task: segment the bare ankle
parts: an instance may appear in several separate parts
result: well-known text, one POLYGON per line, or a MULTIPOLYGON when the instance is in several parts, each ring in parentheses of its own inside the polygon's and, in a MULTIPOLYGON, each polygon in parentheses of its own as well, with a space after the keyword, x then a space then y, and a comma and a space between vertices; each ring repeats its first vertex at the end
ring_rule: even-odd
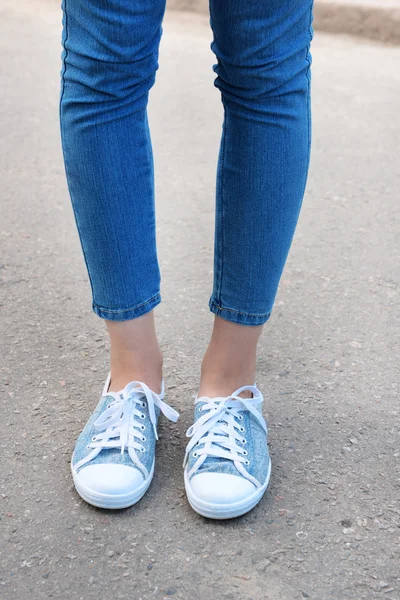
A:
POLYGON ((111 381, 109 391, 119 391, 132 381, 142 381, 158 394, 161 390, 163 358, 156 335, 153 312, 133 320, 122 322, 106 322, 107 328, 110 338, 111 352, 110 361, 111 381))
MULTIPOLYGON (((220 374, 210 376, 210 374, 202 375, 200 383, 198 395, 208 397, 225 397, 230 395, 240 388, 246 385, 253 385, 255 381, 255 373, 253 373, 244 375, 236 374, 229 377, 223 376, 220 374)), ((244 397, 251 397, 251 392, 246 391, 239 394, 244 397)))
POLYGON ((210 397, 211 394, 215 396, 226 396, 231 394, 239 388, 245 385, 254 385, 256 374, 256 367, 255 360, 251 361, 233 364, 226 362, 223 358, 210 355, 206 355, 202 363, 199 395, 210 397))
POLYGON ((262 326, 254 327, 248 327, 228 322, 216 317, 210 343, 205 354, 202 365, 199 395, 212 396, 226 396, 231 394, 239 388, 245 385, 253 385, 256 377, 256 352, 258 340, 262 330, 262 326))
POLYGON ((162 358, 161 354, 157 357, 152 357, 151 361, 144 361, 142 356, 138 356, 124 357, 124 360, 119 360, 112 354, 110 370, 111 376, 109 391, 118 391, 122 389, 129 383, 133 381, 139 381, 144 383, 156 393, 160 393, 161 389, 163 376, 162 371, 162 358))

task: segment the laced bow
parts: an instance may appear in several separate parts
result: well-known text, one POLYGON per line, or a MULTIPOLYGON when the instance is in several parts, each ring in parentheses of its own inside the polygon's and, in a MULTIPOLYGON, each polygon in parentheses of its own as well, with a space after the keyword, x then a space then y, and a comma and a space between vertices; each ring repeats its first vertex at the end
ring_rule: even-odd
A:
POLYGON ((240 473, 258 487, 260 483, 246 471, 243 465, 251 464, 246 458, 247 452, 245 448, 237 444, 238 441, 245 445, 247 440, 243 437, 244 429, 240 423, 243 419, 242 411, 249 411, 254 417, 266 433, 267 427, 261 412, 258 408, 264 399, 256 386, 243 386, 227 397, 209 399, 204 397, 196 399, 195 404, 204 403, 199 409, 203 414, 187 431, 186 436, 192 438, 187 447, 183 467, 188 463, 189 455, 195 446, 199 446, 192 455, 197 459, 188 474, 190 478, 201 466, 209 456, 226 459, 232 461, 240 473), (253 394, 253 398, 243 398, 238 395, 245 391, 249 391, 253 394))
POLYGON ((94 459, 103 449, 120 448, 122 455, 126 448, 133 462, 142 470, 146 470, 137 457, 136 451, 145 452, 145 447, 139 442, 147 440, 143 434, 144 426, 142 421, 147 417, 139 408, 145 408, 147 403, 150 419, 156 440, 158 439, 157 428, 157 419, 155 407, 157 406, 160 410, 169 420, 176 422, 180 414, 167 404, 143 382, 135 381, 128 384, 120 394, 111 393, 106 394, 115 398, 100 415, 94 423, 94 429, 99 432, 92 439, 88 447, 94 450, 74 467, 78 468, 94 459))

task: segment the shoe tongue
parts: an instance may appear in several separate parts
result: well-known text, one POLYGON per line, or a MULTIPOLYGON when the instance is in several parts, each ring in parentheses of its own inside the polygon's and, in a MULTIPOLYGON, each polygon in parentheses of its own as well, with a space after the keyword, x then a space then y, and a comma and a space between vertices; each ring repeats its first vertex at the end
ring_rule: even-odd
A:
MULTIPOLYGON (((109 391, 104 394, 103 398, 108 398, 113 400, 122 400, 124 397, 124 393, 125 389, 116 392, 112 391, 109 391)), ((139 387, 138 389, 133 388, 129 391, 129 395, 137 394, 135 395, 137 396, 143 396, 144 394, 143 389, 142 391, 139 387)))
POLYGON ((199 396, 195 398, 195 402, 196 404, 202 402, 200 403, 205 403, 210 401, 210 398, 206 396, 199 396))
POLYGON ((219 402, 224 400, 227 398, 223 397, 213 397, 211 398, 206 396, 202 396, 200 397, 196 397, 195 403, 199 403, 197 402, 206 403, 219 402))
POLYGON ((103 399, 108 401, 111 402, 117 400, 121 400, 122 398, 121 392, 107 392, 103 397, 103 399))

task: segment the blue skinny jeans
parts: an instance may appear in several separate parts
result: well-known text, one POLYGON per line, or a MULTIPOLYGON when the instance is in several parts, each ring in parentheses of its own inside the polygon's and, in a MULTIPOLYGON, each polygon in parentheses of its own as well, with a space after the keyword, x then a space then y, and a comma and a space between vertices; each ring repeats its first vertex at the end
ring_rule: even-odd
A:
MULTIPOLYGON (((217 167, 213 290, 209 304, 210 310, 228 321, 251 326, 263 324, 270 316, 279 282, 292 241, 304 194, 309 163, 311 131, 310 108, 310 45, 312 37, 312 0, 210 0, 210 23, 213 34, 212 49, 216 57, 214 85, 219 89, 224 112, 221 142, 217 167)), ((153 155, 147 115, 148 96, 156 76, 165 0, 63 0, 63 43, 60 115, 63 151, 69 190, 92 290, 94 312, 101 318, 120 321, 137 318, 153 309, 160 301, 160 276, 156 244, 153 155)))

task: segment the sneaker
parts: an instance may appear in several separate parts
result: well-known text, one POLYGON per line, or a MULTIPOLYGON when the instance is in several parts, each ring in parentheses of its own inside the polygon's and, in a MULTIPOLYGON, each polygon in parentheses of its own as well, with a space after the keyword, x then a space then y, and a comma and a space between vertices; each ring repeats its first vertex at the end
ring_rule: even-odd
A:
POLYGON ((189 502, 193 509, 202 516, 214 519, 226 519, 240 516, 251 510, 261 499, 268 485, 271 471, 271 463, 267 443, 267 426, 261 412, 263 396, 255 385, 242 387, 226 398, 220 397, 214 398, 200 397, 195 400, 195 422, 187 431, 187 437, 192 438, 187 446, 184 464, 185 487, 189 502), (251 391, 253 398, 246 399, 238 396, 245 391, 251 391))
POLYGON ((164 381, 162 385, 162 393, 158 395, 142 382, 134 381, 118 392, 109 392, 110 374, 107 379, 98 405, 78 438, 72 457, 71 466, 74 483, 78 493, 87 502, 98 507, 110 509, 119 509, 128 507, 139 501, 147 490, 153 477, 155 460, 155 447, 157 438, 157 423, 160 412, 173 422, 178 420, 179 414, 164 402, 164 381))

